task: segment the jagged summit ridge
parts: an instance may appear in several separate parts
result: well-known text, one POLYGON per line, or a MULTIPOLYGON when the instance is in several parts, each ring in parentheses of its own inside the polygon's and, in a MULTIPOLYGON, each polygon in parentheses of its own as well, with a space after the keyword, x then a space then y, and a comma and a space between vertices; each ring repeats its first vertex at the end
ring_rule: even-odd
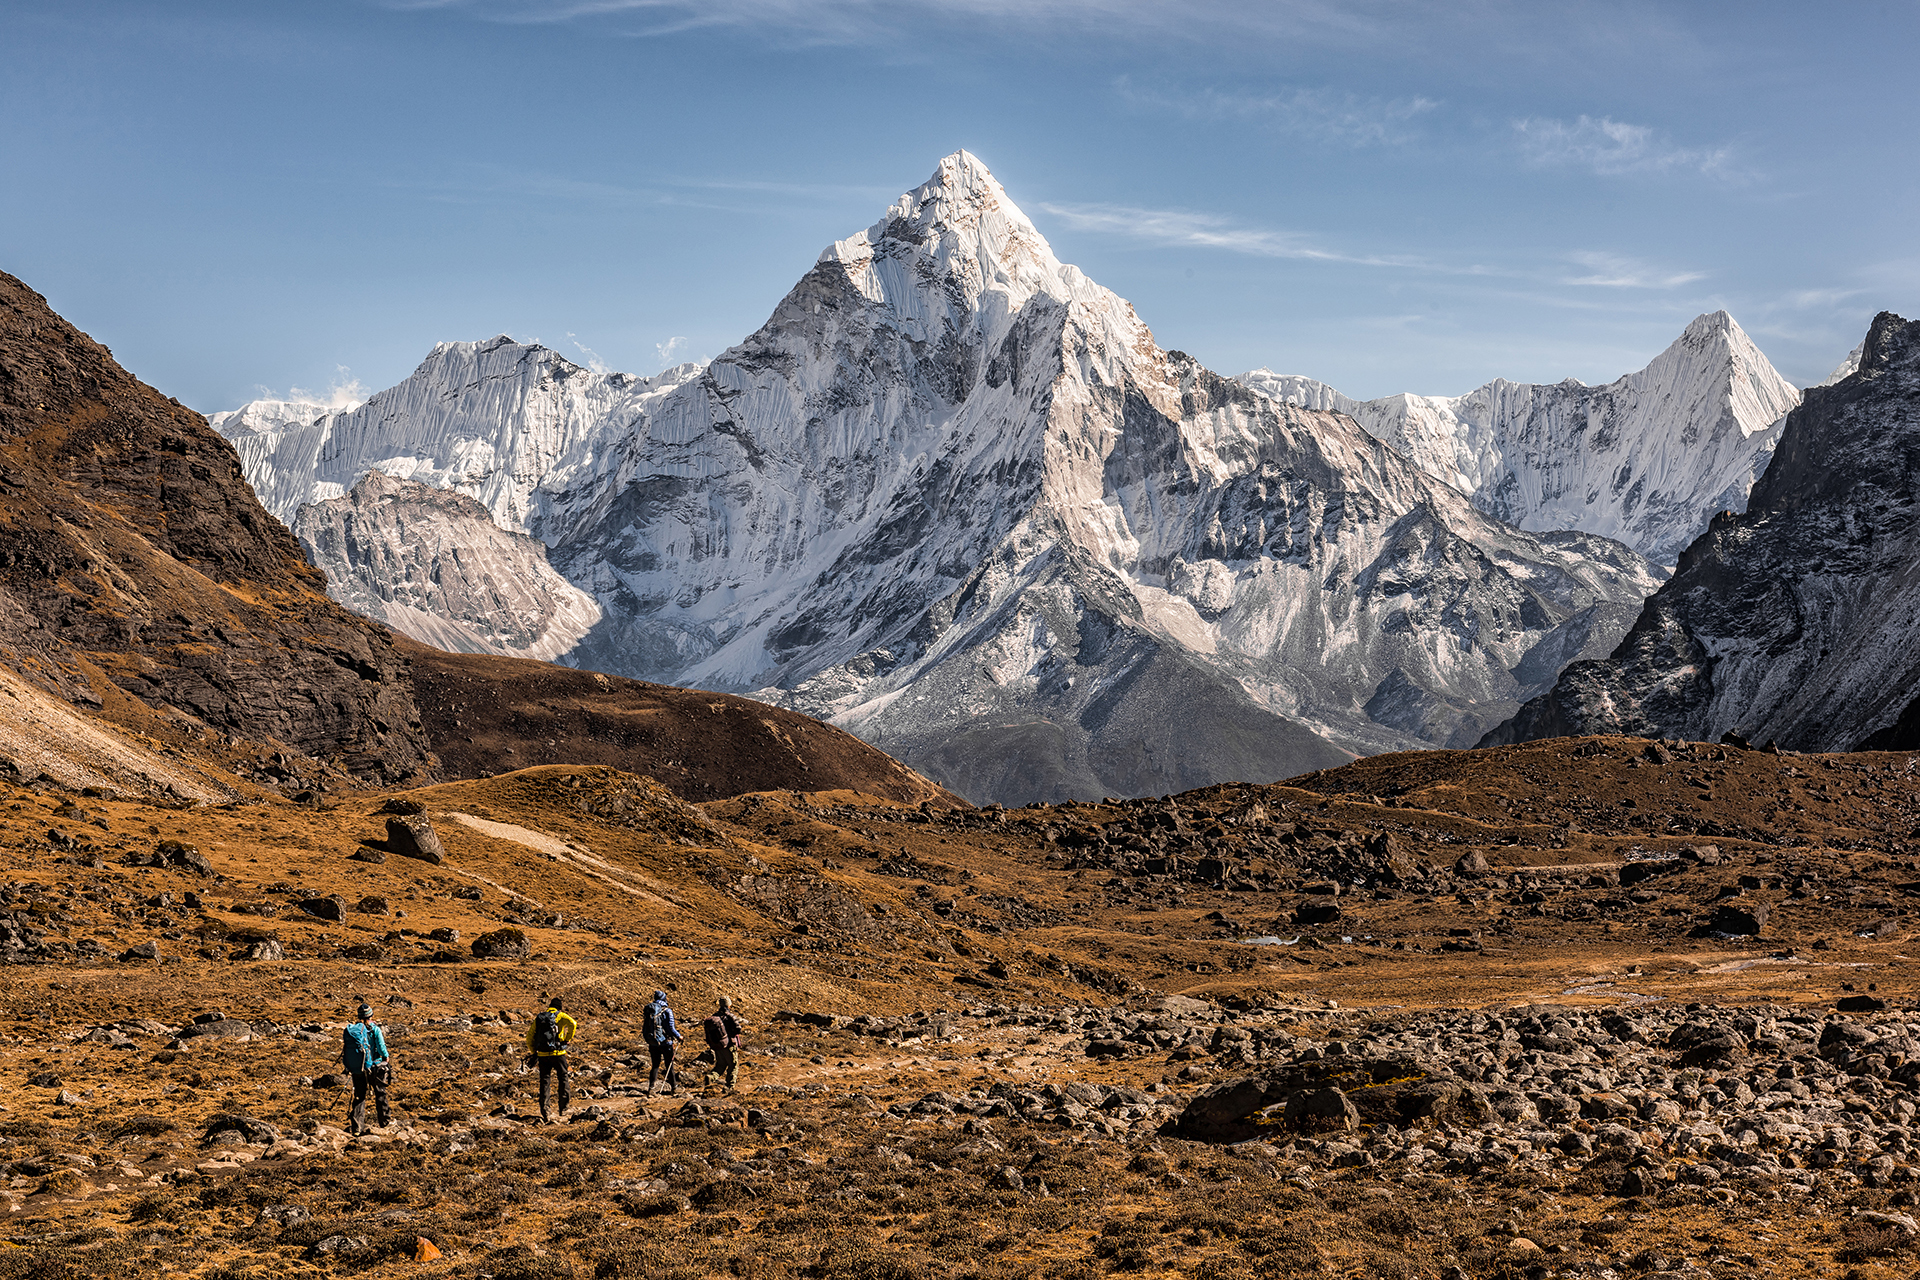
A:
MULTIPOLYGON (((596 670, 754 695, 830 718, 978 800, 1162 792, 1229 778, 1285 776, 1365 752, 1475 738, 1575 657, 1607 650, 1656 581, 1643 559, 1602 537, 1530 535, 1487 517, 1345 417, 1276 403, 1159 346, 1126 302, 1061 262, 983 165, 960 152, 868 229, 823 252, 756 333, 686 376, 619 384, 516 344, 441 347, 409 381, 326 423, 327 444, 248 455, 263 491, 292 493, 315 476, 347 484, 369 467, 476 496, 502 525, 544 541, 552 567, 598 602, 601 618, 560 660, 596 670)), ((380 594, 376 560, 341 538, 328 574, 380 594)))
POLYGON ((1554 384, 1523 384, 1500 379, 1459 397, 1402 395, 1358 403, 1311 379, 1254 371, 1241 380, 1264 394, 1346 412, 1428 473, 1468 494, 1479 509, 1530 530, 1579 529, 1615 538, 1669 564, 1720 509, 1744 510, 1747 493, 1769 459, 1785 415, 1799 400, 1799 393, 1778 374, 1728 312, 1701 315, 1645 369, 1595 388, 1570 379, 1554 384))

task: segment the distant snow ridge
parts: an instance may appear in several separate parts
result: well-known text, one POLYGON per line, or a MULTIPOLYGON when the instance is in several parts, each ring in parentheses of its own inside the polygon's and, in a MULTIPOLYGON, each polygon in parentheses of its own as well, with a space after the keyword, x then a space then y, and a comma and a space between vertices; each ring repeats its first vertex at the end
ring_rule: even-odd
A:
POLYGON ((1800 401, 1800 393, 1782 378, 1725 311, 1700 316, 1645 370, 1593 388, 1570 379, 1557 384, 1520 384, 1499 380, 1459 397, 1394 396, 1360 403, 1309 379, 1257 370, 1239 379, 1263 395, 1343 412, 1433 476, 1468 494, 1477 508, 1529 530, 1579 529, 1624 541, 1658 562, 1671 564, 1719 510, 1744 511, 1748 492, 1771 458, 1784 417, 1800 401))
MULTIPOLYGON (((283 519, 376 471, 473 497, 501 528, 539 538, 554 569, 596 601, 602 616, 559 660, 612 673, 759 696, 829 718, 977 801, 1167 792, 1227 779, 1269 780, 1382 750, 1472 741, 1550 683, 1569 660, 1609 652, 1659 578, 1642 556, 1602 536, 1527 533, 1493 519, 1343 416, 1273 401, 1159 346, 1126 302, 1062 262, 977 158, 960 151, 862 233, 830 245, 757 333, 712 361, 645 380, 590 373, 541 348, 506 341, 439 346, 409 379, 348 414, 235 438, 256 488, 283 519)), ((332 579, 388 599, 431 568, 339 537, 315 554, 332 579)), ((470 525, 438 542, 443 576, 477 535, 470 525)), ((408 501, 404 519, 421 547, 432 504, 408 501)))

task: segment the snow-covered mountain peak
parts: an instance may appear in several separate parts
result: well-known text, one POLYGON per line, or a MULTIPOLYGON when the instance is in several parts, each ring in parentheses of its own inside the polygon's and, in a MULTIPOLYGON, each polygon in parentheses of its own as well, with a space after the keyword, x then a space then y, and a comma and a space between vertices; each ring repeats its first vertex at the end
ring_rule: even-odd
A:
POLYGON ((215 430, 230 437, 242 435, 283 431, 290 428, 309 425, 333 412, 348 411, 357 407, 357 402, 334 404, 294 399, 261 399, 249 402, 238 409, 210 414, 208 420, 215 430))
POLYGON ((877 222, 863 232, 830 245, 820 256, 821 263, 839 262, 863 296, 892 310, 916 339, 938 341, 943 325, 959 333, 971 329, 996 344, 1013 316, 1039 294, 1063 303, 1081 302, 1098 311, 1117 310, 1132 320, 1131 308, 1112 293, 1092 283, 1076 268, 1060 262, 1043 236, 978 158, 963 150, 944 158, 927 182, 900 197, 877 222))
POLYGON ((1497 379, 1461 397, 1396 395, 1359 403, 1312 379, 1256 369, 1239 381, 1269 398, 1345 413, 1429 474, 1466 493, 1479 509, 1535 532, 1573 528, 1622 540, 1656 559, 1670 564, 1716 512, 1744 509, 1746 493, 1767 463, 1784 416, 1799 402, 1799 392, 1781 377, 1727 311, 1699 315, 1647 368, 1594 387, 1570 377, 1554 384, 1529 384, 1497 379))

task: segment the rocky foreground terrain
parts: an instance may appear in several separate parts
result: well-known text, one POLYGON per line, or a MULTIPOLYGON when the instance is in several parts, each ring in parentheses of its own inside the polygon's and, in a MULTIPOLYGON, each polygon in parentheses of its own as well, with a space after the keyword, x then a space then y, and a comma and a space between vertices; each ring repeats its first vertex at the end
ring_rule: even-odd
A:
POLYGON ((691 804, 656 782, 603 765, 551 765, 403 791, 368 791, 289 756, 278 768, 315 786, 227 775, 234 802, 154 801, 40 780, 0 791, 0 944, 13 1017, 0 1040, 3 1277, 408 1274, 479 1277, 1192 1275, 1199 1276, 1909 1276, 1916 1268, 1913 1082, 1920 1078, 1909 903, 1920 890, 1920 762, 1903 752, 1810 757, 1715 744, 1600 737, 1489 751, 1392 755, 1271 786, 1228 784, 1163 799, 1004 810, 789 789, 691 804), (640 1009, 658 985, 689 1025, 730 994, 750 1024, 740 1091, 646 1096, 640 1009), (343 1022, 363 996, 378 1008, 399 1062, 394 1125, 350 1140, 335 1054, 343 1022), (570 1120, 542 1127, 518 1046, 541 995, 562 994, 581 1022, 570 1120))

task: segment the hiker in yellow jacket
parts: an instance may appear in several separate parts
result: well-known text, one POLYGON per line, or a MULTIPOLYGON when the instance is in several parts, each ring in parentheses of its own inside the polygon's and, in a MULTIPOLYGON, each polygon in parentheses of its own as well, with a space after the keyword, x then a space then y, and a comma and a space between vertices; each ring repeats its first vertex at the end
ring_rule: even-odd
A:
POLYGON ((526 1036, 526 1045, 539 1072, 539 1104, 543 1124, 554 1123, 549 1108, 550 1077, 558 1075, 558 1112, 563 1120, 571 1101, 567 1067, 567 1046, 577 1030, 576 1021, 564 1012, 562 999, 556 996, 547 1001, 547 1007, 533 1019, 526 1036))

